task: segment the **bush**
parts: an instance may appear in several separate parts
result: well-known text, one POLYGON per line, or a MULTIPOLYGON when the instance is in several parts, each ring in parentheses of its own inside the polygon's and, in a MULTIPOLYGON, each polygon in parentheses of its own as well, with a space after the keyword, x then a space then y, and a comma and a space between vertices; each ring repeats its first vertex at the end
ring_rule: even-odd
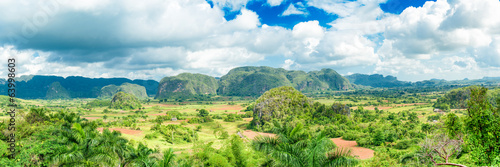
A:
POLYGON ((242 119, 239 115, 230 113, 230 114, 227 115, 224 119, 225 122, 236 122, 234 121, 239 120, 241 121, 242 119))
POLYGON ((394 148, 399 149, 405 149, 409 148, 412 144, 412 141, 408 140, 402 140, 398 142, 397 143, 394 147, 394 148))
POLYGON ((347 140, 353 141, 359 138, 360 136, 359 132, 355 131, 349 131, 345 133, 344 134, 342 137, 342 139, 347 140))
POLYGON ((356 140, 358 146, 363 147, 367 146, 372 145, 370 138, 366 138, 366 137, 364 138, 360 138, 356 140))
POLYGON ((326 135, 330 138, 335 138, 340 137, 344 135, 344 131, 342 130, 337 126, 333 125, 328 125, 330 126, 325 127, 325 129, 323 130, 326 135))
POLYGON ((157 138, 159 134, 155 132, 148 134, 145 135, 145 138, 151 140, 152 139, 156 139, 157 138))

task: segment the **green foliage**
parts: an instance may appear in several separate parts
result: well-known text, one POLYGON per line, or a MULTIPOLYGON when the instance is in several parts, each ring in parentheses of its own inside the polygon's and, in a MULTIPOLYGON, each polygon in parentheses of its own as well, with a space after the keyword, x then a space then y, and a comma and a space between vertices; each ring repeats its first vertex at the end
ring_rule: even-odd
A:
POLYGON ((446 115, 446 119, 444 123, 446 129, 448 134, 448 136, 453 137, 451 138, 458 136, 456 135, 462 134, 463 126, 462 120, 456 115, 454 113, 450 113, 446 115))
POLYGON ((358 161, 354 159, 350 158, 350 152, 342 150, 334 150, 335 144, 330 139, 329 140, 323 132, 313 137, 305 137, 302 135, 307 133, 301 123, 296 126, 291 130, 284 130, 275 137, 265 137, 259 136, 252 141, 252 144, 255 149, 264 153, 272 160, 271 163, 274 166, 355 166, 358 161))
POLYGON ((46 95, 46 99, 67 99, 71 98, 71 97, 68 91, 58 82, 53 82, 50 86, 48 90, 47 91, 46 95))
MULTIPOLYGON (((102 100, 97 99, 93 100, 89 102, 85 105, 85 108, 89 108, 102 107, 107 107, 111 105, 111 101, 107 100, 102 100)), ((107 113, 110 111, 106 109, 105 110, 104 108, 104 112, 107 113)))
POLYGON ((99 98, 109 98, 113 97, 116 93, 120 92, 124 92, 130 94, 131 94, 141 99, 144 99, 148 97, 146 92, 146 88, 145 87, 140 85, 127 83, 123 83, 123 84, 119 86, 113 85, 113 84, 102 87, 99 94, 99 98))
POLYGON ((431 115, 427 116, 427 121, 432 122, 432 121, 436 121, 440 119, 442 115, 440 114, 433 114, 435 115, 431 115))
POLYGON ((329 69, 323 69, 320 71, 312 71, 308 73, 301 71, 287 71, 281 68, 276 68, 266 67, 241 67, 235 68, 230 71, 220 79, 220 85, 217 91, 219 95, 238 96, 258 96, 273 88, 284 86, 291 86, 301 91, 315 91, 331 89, 332 90, 344 90, 350 88, 351 86, 348 80, 333 70, 329 69))
POLYGON ((169 142, 170 143, 180 143, 193 142, 193 141, 198 139, 198 133, 193 130, 187 127, 182 127, 184 126, 172 124, 166 125, 155 124, 151 129, 151 130, 160 134, 164 137, 165 141, 169 142))
POLYGON ((217 81, 214 77, 209 76, 201 74, 182 73, 176 76, 168 77, 163 78, 160 82, 158 87, 158 91, 155 98, 158 99, 183 99, 192 98, 198 95, 215 95, 218 86, 217 81))
POLYGON ((325 127, 323 131, 323 133, 326 133, 324 134, 331 138, 335 138, 343 136, 345 132, 343 131, 345 130, 340 127, 335 125, 330 125, 326 127, 325 127))
POLYGON ((243 120, 240 115, 231 113, 227 115, 223 120, 226 122, 234 122, 238 120, 238 121, 242 121, 243 120))
POLYGON ((196 123, 200 123, 213 122, 213 120, 211 116, 207 116, 203 117, 194 117, 189 119, 188 122, 188 123, 192 123, 192 124, 196 123))
POLYGON ((281 120, 288 117, 293 116, 300 116, 305 113, 303 110, 312 106, 311 101, 307 99, 307 97, 293 87, 285 86, 283 87, 275 88, 268 91, 256 100, 253 115, 253 124, 259 126, 271 121, 271 119, 276 119, 281 120))
POLYGON ((110 107, 116 109, 138 109, 142 107, 141 103, 140 102, 134 95, 123 92, 120 92, 116 93, 111 101, 111 103, 110 107))
POLYGON ((198 115, 200 117, 205 117, 209 115, 210 113, 206 110, 204 109, 200 109, 198 115))
POLYGON ((471 155, 476 165, 490 165, 496 157, 500 155, 500 114, 492 112, 492 107, 487 98, 487 88, 481 87, 477 88, 471 89, 471 97, 467 104, 468 104, 467 115, 468 115, 465 120, 465 129, 467 133, 466 139, 465 141, 471 151, 471 155))
POLYGON ((376 129, 374 133, 370 134, 371 138, 371 143, 373 143, 373 145, 378 146, 385 142, 385 138, 384 134, 381 129, 376 129))
POLYGON ((49 119, 49 117, 45 114, 49 111, 44 108, 31 108, 30 111, 25 117, 26 122, 33 124, 37 122, 43 123, 44 121, 48 121, 49 119))
POLYGON ((347 76, 346 77, 350 82, 354 84, 367 86, 376 87, 394 87, 409 86, 410 84, 411 83, 400 81, 398 81, 397 78, 389 75, 385 77, 383 75, 377 74, 370 75, 362 74, 355 74, 347 76))

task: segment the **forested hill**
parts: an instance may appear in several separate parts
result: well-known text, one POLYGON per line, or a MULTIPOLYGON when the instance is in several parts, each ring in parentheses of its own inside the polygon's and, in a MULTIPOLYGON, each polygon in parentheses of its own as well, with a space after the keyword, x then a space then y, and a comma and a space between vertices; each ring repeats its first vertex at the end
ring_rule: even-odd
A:
POLYGON ((397 78, 389 75, 384 77, 383 75, 377 74, 370 75, 364 74, 355 74, 351 75, 345 76, 351 83, 358 85, 368 86, 375 87, 394 87, 411 86, 411 83, 397 80, 397 78))
POLYGON ((369 75, 365 74, 354 74, 345 76, 351 83, 357 85, 368 86, 376 88, 383 88, 406 87, 425 87, 448 86, 452 85, 461 86, 481 85, 488 86, 500 86, 500 77, 485 77, 481 79, 470 80, 466 78, 462 80, 453 80, 449 81, 442 79, 433 79, 414 82, 402 81, 397 80, 397 78, 389 75, 385 76, 378 74, 369 75))
POLYGON ((240 96, 257 96, 273 88, 284 86, 291 86, 302 92, 307 92, 327 90, 346 90, 352 87, 349 81, 332 69, 323 69, 319 71, 311 71, 307 73, 303 71, 290 71, 280 68, 264 67, 266 66, 256 67, 249 66, 245 67, 240 67, 232 69, 225 75, 220 78, 219 85, 217 92, 219 95, 240 96))
MULTIPOLYGON (((66 78, 58 76, 45 76, 36 75, 32 76, 22 76, 16 80, 16 97, 26 99, 67 97, 72 98, 94 98, 98 97, 102 87, 113 84, 116 85, 120 85, 124 83, 130 83, 144 86, 148 95, 153 95, 156 93, 158 86, 158 82, 153 80, 132 80, 124 78, 88 78, 76 76, 70 76, 66 78), (65 90, 63 94, 59 95, 53 93, 57 92, 62 92, 53 90, 65 90)), ((1 95, 6 95, 6 89, 0 89, 1 95)))
POLYGON ((158 87, 158 91, 155 98, 159 99, 178 98, 182 99, 183 98, 191 98, 197 95, 216 95, 216 90, 218 86, 217 80, 213 77, 201 74, 182 73, 176 76, 166 77, 161 80, 158 87))

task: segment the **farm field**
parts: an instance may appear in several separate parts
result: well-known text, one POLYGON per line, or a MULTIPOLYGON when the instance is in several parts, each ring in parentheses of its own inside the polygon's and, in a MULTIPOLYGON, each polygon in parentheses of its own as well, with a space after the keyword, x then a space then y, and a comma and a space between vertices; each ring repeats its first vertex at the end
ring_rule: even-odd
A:
MULTIPOLYGON (((20 107, 19 115, 29 122, 50 127, 52 125, 37 121, 41 119, 47 122, 62 121, 63 131, 75 131, 81 125, 85 126, 85 133, 107 136, 114 134, 127 141, 127 148, 140 150, 150 148, 149 158, 154 158, 153 154, 164 155, 172 155, 177 157, 173 164, 189 164, 195 166, 210 160, 199 157, 207 151, 222 155, 237 142, 241 142, 240 147, 244 148, 244 154, 250 157, 246 163, 261 164, 274 158, 271 150, 266 150, 261 147, 279 141, 296 142, 305 141, 309 142, 322 141, 324 145, 319 148, 333 148, 334 153, 346 157, 345 163, 354 163, 350 166, 371 166, 400 161, 406 156, 421 152, 424 145, 430 140, 429 136, 449 132, 447 123, 451 116, 462 117, 467 113, 467 109, 461 108, 442 111, 435 107, 444 96, 401 96, 397 99, 374 96, 370 94, 321 97, 307 97, 286 86, 276 90, 284 89, 291 90, 283 94, 309 104, 300 106, 281 120, 275 118, 267 121, 258 113, 290 111, 294 101, 280 101, 284 98, 273 98, 266 94, 254 100, 215 100, 207 101, 161 102, 152 98, 142 100, 138 108, 113 108, 109 106, 111 99, 98 99, 92 98, 64 100, 19 100, 20 107), (283 102, 290 103, 276 110, 273 103, 284 104, 283 102), (265 103, 268 107, 263 107, 257 103, 270 99, 265 103), (64 126, 70 127, 64 130, 64 126)), ((430 158, 425 156, 405 158, 405 162, 398 162, 413 167, 431 163, 431 161, 420 161, 419 158, 430 158)), ((463 158, 454 158, 452 162, 459 163, 466 162, 470 155, 463 153, 463 158)), ((0 118, 6 121, 11 117, 3 113, 0 118)), ((23 129, 22 132, 36 133, 32 130, 23 129)), ((71 135, 63 138, 72 139, 71 135)), ((30 145, 23 140, 24 145, 30 145)))

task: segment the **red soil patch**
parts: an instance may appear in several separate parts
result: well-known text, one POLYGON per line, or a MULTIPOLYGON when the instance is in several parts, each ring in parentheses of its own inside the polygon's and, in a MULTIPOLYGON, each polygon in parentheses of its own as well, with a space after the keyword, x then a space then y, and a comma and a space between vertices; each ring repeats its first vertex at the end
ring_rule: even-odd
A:
POLYGON ((359 159, 368 159, 374 156, 374 151, 370 149, 361 147, 357 147, 357 145, 356 141, 350 141, 344 140, 340 138, 332 138, 331 140, 339 147, 343 148, 347 148, 350 149, 352 154, 356 156, 358 156, 359 159))
MULTIPOLYGON (((134 135, 138 135, 142 134, 142 131, 140 130, 134 130, 119 128, 109 128, 110 131, 118 131, 122 133, 123 134, 134 135)), ((102 132, 103 130, 103 128, 97 128, 98 131, 102 132)))
POLYGON ((248 138, 249 139, 253 139, 257 136, 268 136, 273 137, 277 135, 275 134, 269 133, 257 132, 249 130, 245 130, 242 134, 248 138))

